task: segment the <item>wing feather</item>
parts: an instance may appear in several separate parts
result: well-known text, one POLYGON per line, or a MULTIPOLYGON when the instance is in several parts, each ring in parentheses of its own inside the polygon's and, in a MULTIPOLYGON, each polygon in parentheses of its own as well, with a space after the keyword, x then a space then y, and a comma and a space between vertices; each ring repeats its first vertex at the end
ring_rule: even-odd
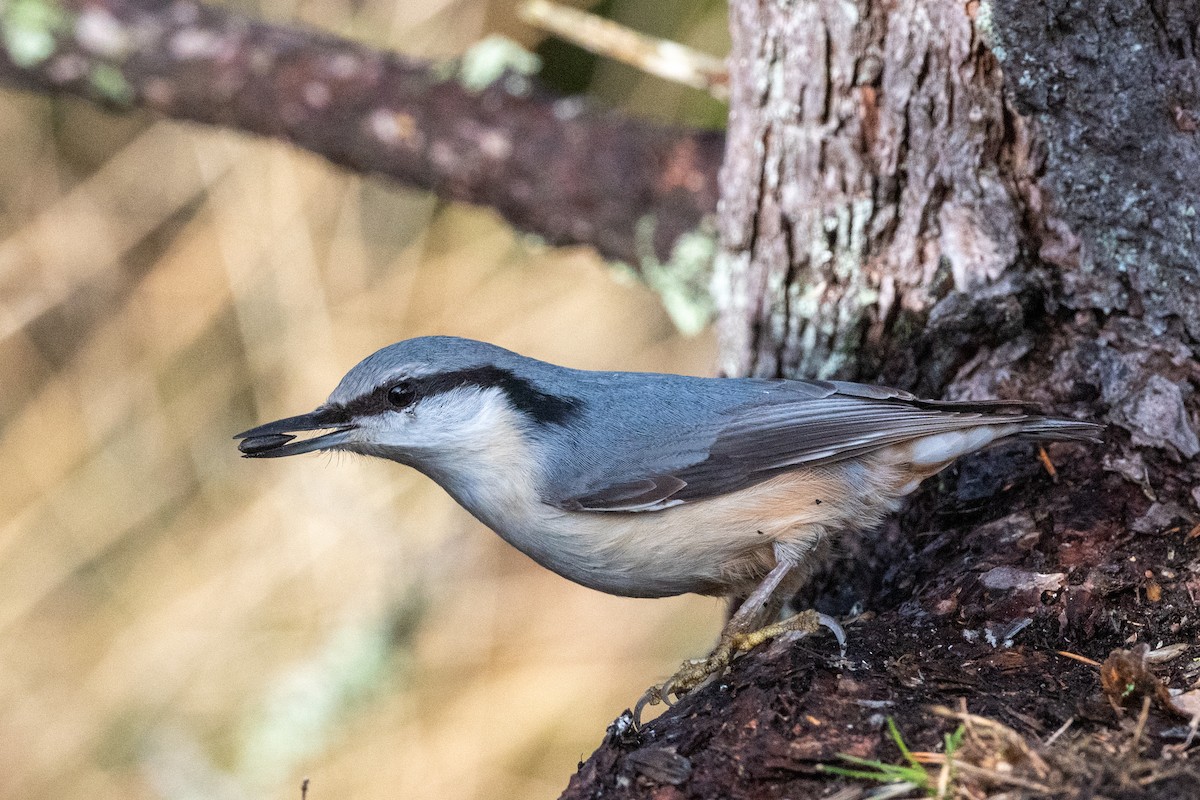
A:
MULTIPOLYGON (((630 480, 629 466, 643 460, 634 455, 617 468, 623 471, 620 481, 599 479, 575 496, 555 503, 565 509, 593 511, 651 511, 736 491, 797 467, 834 463, 925 436, 989 424, 1012 424, 1030 419, 1021 413, 996 415, 988 413, 1012 404, 924 401, 902 391, 851 383, 803 381, 803 391, 773 393, 769 398, 739 405, 725 412, 714 426, 689 429, 671 443, 678 451, 698 453, 684 463, 630 480)), ((649 453, 644 462, 655 463, 649 453)), ((802 382, 778 382, 782 386, 802 382)))

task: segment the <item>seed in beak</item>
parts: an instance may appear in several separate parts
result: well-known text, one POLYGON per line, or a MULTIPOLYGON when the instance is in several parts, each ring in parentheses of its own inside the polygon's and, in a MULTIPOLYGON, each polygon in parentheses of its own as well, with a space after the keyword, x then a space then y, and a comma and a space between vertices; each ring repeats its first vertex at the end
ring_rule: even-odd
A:
POLYGON ((284 434, 274 434, 247 438, 238 443, 238 449, 243 453, 249 455, 253 455, 276 448, 294 439, 295 436, 284 434))

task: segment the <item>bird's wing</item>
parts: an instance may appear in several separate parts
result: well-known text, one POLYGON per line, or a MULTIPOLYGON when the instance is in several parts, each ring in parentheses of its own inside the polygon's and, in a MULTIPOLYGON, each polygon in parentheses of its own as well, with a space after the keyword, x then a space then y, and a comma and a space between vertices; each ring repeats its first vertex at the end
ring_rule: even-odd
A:
POLYGON ((999 417, 985 413, 1004 405, 924 401, 897 390, 840 382, 806 382, 803 392, 772 393, 770 400, 745 403, 725 411, 714 427, 702 427, 682 432, 668 443, 651 441, 638 445, 644 449, 667 444, 673 452, 684 454, 675 465, 664 466, 658 453, 634 451, 572 496, 549 501, 563 509, 583 511, 653 511, 742 489, 799 466, 815 466, 839 461, 924 436, 978 426, 982 421, 1019 422, 1028 418, 1018 414, 999 417), (639 464, 650 465, 639 474, 639 464))

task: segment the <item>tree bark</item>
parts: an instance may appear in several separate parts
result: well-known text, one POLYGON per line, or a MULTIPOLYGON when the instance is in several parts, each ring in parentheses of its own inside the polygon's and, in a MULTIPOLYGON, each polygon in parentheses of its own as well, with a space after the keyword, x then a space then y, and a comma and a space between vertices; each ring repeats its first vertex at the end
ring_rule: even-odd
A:
POLYGON ((733 6, 734 62, 745 67, 734 72, 728 148, 723 173, 722 259, 718 282, 727 369, 732 372, 856 377, 876 372, 890 345, 904 346, 907 331, 920 330, 934 305, 953 292, 966 298, 997 282, 1018 282, 1032 268, 1020 246, 1040 239, 1026 215, 1028 186, 1036 165, 1027 125, 1002 102, 1000 69, 961 4, 908 1, 893 5, 806 2, 795 6, 743 4, 733 6))
MULTIPOLYGON (((1200 584, 1197 353, 1200 349, 1200 138, 1199 2, 962 2, 948 0, 735 2, 732 6, 731 113, 722 183, 721 237, 715 284, 726 373, 876 379, 931 396, 1032 400, 1063 414, 1110 422, 1104 446, 1052 446, 1042 463, 1031 446, 1015 445, 971 457, 926 485, 884 529, 855 539, 801 598, 823 611, 852 617, 848 657, 840 662, 827 641, 778 642, 736 662, 727 676, 686 698, 638 736, 619 723, 572 781, 564 797, 809 797, 833 790, 816 766, 843 753, 895 761, 882 727, 893 716, 914 749, 935 749, 952 725, 930 713, 930 704, 965 704, 1035 742, 1073 718, 1084 759, 1052 761, 1047 775, 1028 778, 1043 789, 1111 791, 1126 787, 1180 731, 1168 703, 1154 702, 1142 748, 1104 749, 1122 721, 1114 707, 1145 692, 1106 698, 1099 671, 1058 651, 1102 660, 1118 647, 1196 641, 1200 584)), ((1191 796, 1200 786, 1195 768, 1166 779, 1156 772, 1143 782, 1166 797, 1191 796)), ((1187 689, 1197 676, 1178 660, 1160 669, 1159 680, 1187 689)), ((1016 797, 1039 793, 1010 785, 1016 797)))

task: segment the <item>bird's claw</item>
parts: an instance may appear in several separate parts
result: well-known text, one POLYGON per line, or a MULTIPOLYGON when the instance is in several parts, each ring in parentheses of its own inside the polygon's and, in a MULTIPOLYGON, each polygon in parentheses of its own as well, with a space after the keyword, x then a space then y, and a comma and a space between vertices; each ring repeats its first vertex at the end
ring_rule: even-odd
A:
POLYGON ((722 673, 739 654, 746 652, 763 643, 786 633, 795 632, 810 634, 825 626, 837 639, 843 658, 845 653, 846 635, 839 623, 830 616, 810 610, 795 615, 787 619, 751 632, 726 632, 708 658, 685 661, 672 677, 662 684, 650 687, 637 702, 633 710, 633 724, 636 730, 641 728, 641 714, 646 707, 661 704, 671 707, 680 699, 722 673))
POLYGON ((633 707, 631 715, 632 719, 631 722, 633 731, 640 731, 642 726, 641 716, 645 707, 659 704, 662 700, 660 691, 658 686, 652 686, 640 697, 633 707))
POLYGON ((646 707, 661 704, 671 707, 682 697, 704 683, 727 666, 730 660, 727 654, 722 661, 719 657, 723 648, 719 646, 708 658, 685 661, 673 676, 660 685, 651 686, 639 699, 633 710, 633 723, 636 728, 641 728, 641 714, 646 707))
POLYGON ((647 706, 662 704, 671 707, 685 695, 705 684, 714 677, 724 672, 738 651, 732 642, 723 640, 707 658, 685 661, 672 677, 662 684, 650 687, 639 700, 633 712, 635 726, 641 727, 641 711, 647 706))

